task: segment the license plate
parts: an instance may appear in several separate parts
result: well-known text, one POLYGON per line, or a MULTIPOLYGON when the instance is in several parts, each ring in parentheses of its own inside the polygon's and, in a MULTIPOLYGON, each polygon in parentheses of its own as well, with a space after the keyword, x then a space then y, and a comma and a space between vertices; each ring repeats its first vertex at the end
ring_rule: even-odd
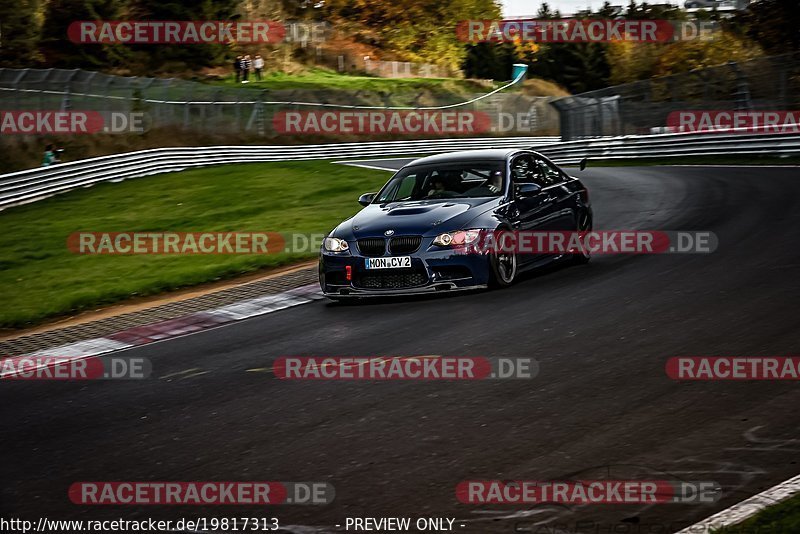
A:
POLYGON ((383 269, 406 268, 411 268, 411 256, 402 256, 400 257, 372 258, 366 258, 365 263, 366 269, 383 269))

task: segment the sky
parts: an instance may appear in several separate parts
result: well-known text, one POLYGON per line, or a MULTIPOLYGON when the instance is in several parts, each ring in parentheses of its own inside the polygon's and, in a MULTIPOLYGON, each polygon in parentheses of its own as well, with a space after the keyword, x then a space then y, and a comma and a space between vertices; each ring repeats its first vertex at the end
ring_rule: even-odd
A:
MULTIPOLYGON (((501 0, 503 7, 503 17, 531 16, 536 14, 543 0, 501 0)), ((586 9, 588 7, 595 9, 601 8, 605 0, 549 0, 548 3, 552 10, 560 10, 562 14, 571 14, 577 11, 586 9)), ((628 5, 629 0, 609 0, 612 5, 628 5)), ((678 4, 679 0, 656 0, 649 3, 667 3, 678 4)), ((640 0, 636 3, 642 3, 640 0)))

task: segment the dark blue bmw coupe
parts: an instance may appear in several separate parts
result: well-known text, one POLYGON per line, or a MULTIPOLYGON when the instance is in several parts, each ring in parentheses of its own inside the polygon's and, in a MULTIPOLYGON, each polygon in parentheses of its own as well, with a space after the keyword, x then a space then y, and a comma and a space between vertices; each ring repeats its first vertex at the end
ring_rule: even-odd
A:
POLYGON ((378 193, 365 193, 358 200, 366 208, 340 224, 324 239, 319 265, 320 284, 325 295, 333 299, 451 291, 511 285, 521 272, 566 258, 578 262, 588 262, 588 253, 582 250, 569 254, 523 254, 512 251, 497 253, 464 253, 464 246, 487 232, 510 231, 589 231, 592 226, 592 211, 585 186, 540 154, 529 150, 511 149, 490 149, 443 154, 418 159, 401 168, 378 193))

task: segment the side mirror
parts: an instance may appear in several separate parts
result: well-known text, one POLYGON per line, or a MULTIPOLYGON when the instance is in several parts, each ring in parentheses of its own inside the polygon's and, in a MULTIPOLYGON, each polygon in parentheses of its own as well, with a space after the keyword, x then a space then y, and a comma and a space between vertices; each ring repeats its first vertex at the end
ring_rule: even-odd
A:
POLYGON ((518 197, 525 198, 534 196, 540 192, 541 188, 538 184, 532 183, 521 183, 517 185, 516 190, 518 197))
POLYGON ((362 205, 363 206, 368 206, 374 199, 377 193, 375 192, 371 192, 373 193, 366 193, 361 195, 358 199, 358 203, 362 205))
POLYGON ((585 170, 586 167, 588 163, 588 158, 583 158, 579 163, 579 167, 581 171, 585 170))

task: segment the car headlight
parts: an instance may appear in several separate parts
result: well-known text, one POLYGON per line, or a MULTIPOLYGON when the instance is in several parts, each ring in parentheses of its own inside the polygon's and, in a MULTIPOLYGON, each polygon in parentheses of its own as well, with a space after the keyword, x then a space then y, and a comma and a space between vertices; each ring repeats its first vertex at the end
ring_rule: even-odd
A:
POLYGON ((481 231, 477 229, 471 230, 462 230, 441 234, 433 240, 433 244, 439 246, 455 246, 469 244, 478 239, 481 231))
POLYGON ((347 241, 338 238, 332 237, 325 237, 323 244, 325 251, 338 252, 342 252, 348 250, 349 248, 347 241))

